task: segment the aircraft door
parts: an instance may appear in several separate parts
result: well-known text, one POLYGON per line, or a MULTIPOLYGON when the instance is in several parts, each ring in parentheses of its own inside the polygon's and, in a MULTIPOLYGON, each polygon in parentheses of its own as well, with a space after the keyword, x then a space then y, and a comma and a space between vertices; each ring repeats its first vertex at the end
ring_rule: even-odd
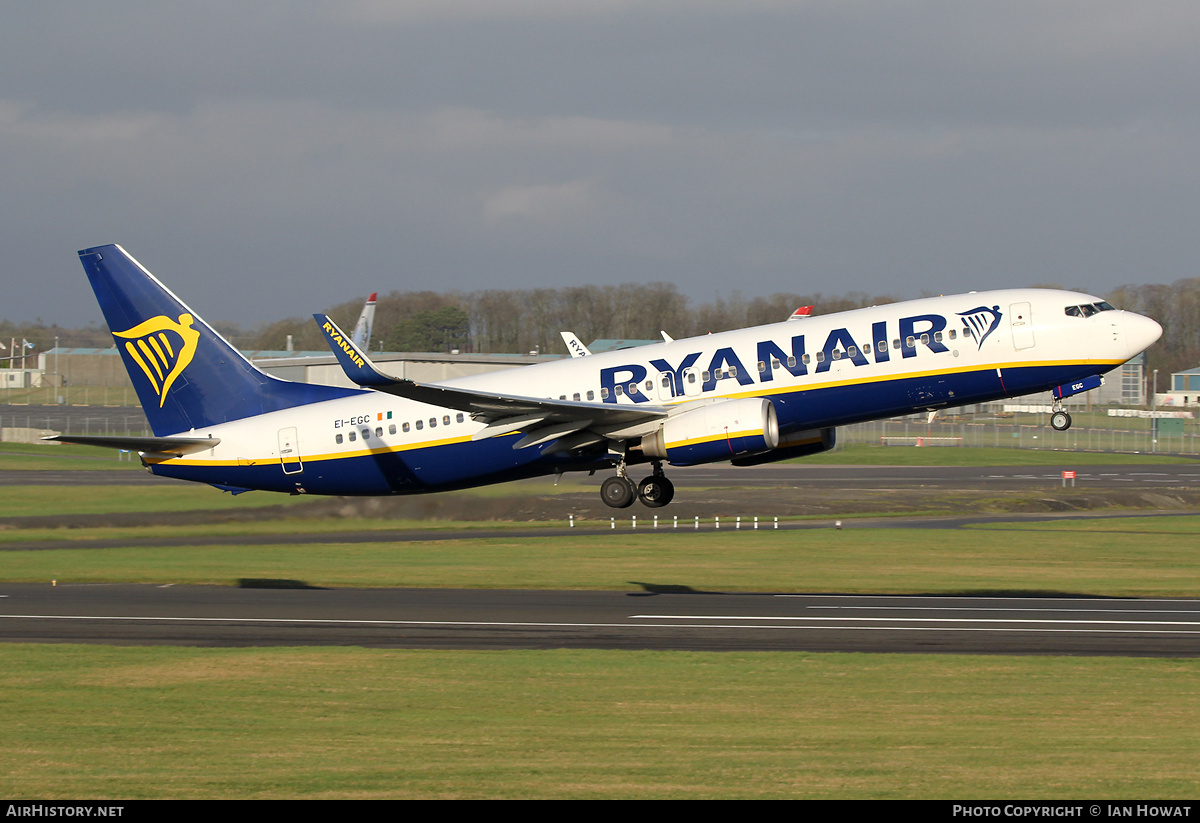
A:
POLYGON ((703 385, 700 370, 695 368, 687 368, 682 371, 683 394, 690 397, 699 396, 703 385))
POLYGON ((1010 304, 1010 321, 1015 349, 1019 350, 1033 347, 1035 344, 1032 320, 1031 304, 1027 302, 1010 304))
POLYGON ((281 465, 285 474, 295 474, 304 471, 297 444, 298 440, 297 427, 289 427, 278 430, 278 440, 281 465))
POLYGON ((673 399, 675 395, 674 376, 671 372, 661 372, 656 376, 656 381, 658 388, 658 399, 662 401, 669 401, 673 399))

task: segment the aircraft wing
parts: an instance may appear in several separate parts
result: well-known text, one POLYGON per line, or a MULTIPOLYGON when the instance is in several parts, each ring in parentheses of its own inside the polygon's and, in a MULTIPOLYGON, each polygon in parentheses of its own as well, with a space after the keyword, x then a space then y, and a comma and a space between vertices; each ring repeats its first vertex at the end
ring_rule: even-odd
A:
POLYGON ((487 428, 473 436, 476 441, 519 430, 527 434, 514 448, 522 448, 554 440, 562 440, 577 449, 609 438, 618 439, 646 434, 668 415, 664 407, 645 405, 635 406, 529 397, 430 384, 392 377, 380 371, 360 349, 325 315, 313 315, 335 356, 350 380, 360 386, 418 402, 468 412, 475 420, 487 423, 487 428))
POLYGON ((220 438, 180 437, 146 437, 83 435, 56 435, 42 438, 43 440, 120 449, 154 454, 181 455, 211 449, 220 443, 220 438))

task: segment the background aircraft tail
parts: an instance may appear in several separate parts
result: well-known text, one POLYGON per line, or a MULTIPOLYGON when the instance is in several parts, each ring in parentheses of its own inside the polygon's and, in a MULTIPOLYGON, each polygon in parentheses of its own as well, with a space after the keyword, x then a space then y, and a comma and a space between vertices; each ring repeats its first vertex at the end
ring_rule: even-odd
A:
POLYGON ((107 245, 82 250, 78 253, 154 434, 161 437, 269 412, 357 393, 358 390, 289 382, 262 373, 118 245, 107 245))

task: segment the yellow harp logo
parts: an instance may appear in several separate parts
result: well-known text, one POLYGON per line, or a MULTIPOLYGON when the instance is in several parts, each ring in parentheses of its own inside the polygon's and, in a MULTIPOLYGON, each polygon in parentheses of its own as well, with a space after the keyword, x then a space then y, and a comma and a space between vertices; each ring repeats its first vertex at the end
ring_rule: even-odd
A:
POLYGON ((114 336, 125 339, 125 350, 141 369, 160 398, 160 409, 164 404, 166 395, 172 384, 188 365, 194 356, 200 335, 198 331, 192 328, 193 316, 185 313, 180 315, 177 323, 162 315, 149 319, 125 332, 114 332, 114 336))

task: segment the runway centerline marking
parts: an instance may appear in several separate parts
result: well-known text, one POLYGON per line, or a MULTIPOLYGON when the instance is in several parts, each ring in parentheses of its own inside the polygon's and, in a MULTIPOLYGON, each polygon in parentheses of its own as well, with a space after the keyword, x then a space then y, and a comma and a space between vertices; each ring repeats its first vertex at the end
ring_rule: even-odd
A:
POLYGON ((1200 631, 1200 621, 1133 621, 1036 618, 966 618, 944 617, 823 617, 793 616, 746 616, 724 615, 632 615, 631 618, 674 620, 686 620, 793 621, 798 622, 813 621, 917 623, 1022 624, 1026 623, 1076 625, 1163 626, 1195 626, 1200 631))

